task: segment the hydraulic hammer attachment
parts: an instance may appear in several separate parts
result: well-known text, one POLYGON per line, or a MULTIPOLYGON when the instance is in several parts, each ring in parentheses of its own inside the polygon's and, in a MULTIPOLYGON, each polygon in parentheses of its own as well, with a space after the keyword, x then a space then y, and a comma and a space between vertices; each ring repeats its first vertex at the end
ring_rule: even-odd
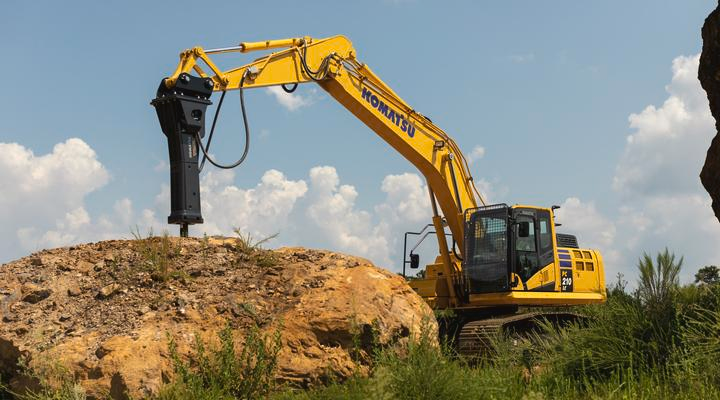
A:
POLYGON ((212 104, 209 98, 213 90, 213 79, 196 77, 184 73, 179 76, 173 88, 166 87, 165 79, 161 82, 157 92, 157 97, 150 102, 155 107, 162 130, 167 137, 170 162, 171 178, 171 213, 168 219, 168 223, 181 225, 180 232, 181 236, 188 236, 188 225, 203 223, 201 212, 198 159, 198 144, 195 136, 204 137, 205 132, 204 125, 205 112, 208 105, 212 104))

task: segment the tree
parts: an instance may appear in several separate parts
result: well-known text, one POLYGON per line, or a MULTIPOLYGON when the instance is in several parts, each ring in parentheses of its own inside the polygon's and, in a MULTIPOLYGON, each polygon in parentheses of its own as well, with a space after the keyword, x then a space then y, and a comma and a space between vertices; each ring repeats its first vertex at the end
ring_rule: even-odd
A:
POLYGON ((714 265, 708 265, 710 266, 705 266, 699 269, 695 276, 695 283, 714 284, 720 283, 720 268, 714 265))

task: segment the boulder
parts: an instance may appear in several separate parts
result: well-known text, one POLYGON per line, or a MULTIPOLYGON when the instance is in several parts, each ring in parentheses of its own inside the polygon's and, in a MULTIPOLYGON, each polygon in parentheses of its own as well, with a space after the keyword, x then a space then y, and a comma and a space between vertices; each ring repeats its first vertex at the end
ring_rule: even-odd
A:
POLYGON ((0 266, 0 373, 15 391, 23 391, 38 384, 17 371, 22 357, 32 369, 41 370, 49 364, 60 364, 83 387, 89 398, 143 398, 156 392, 174 376, 168 348, 169 338, 173 338, 182 357, 193 349, 196 337, 210 344, 217 343, 217 333, 230 324, 240 349, 246 329, 257 327, 269 335, 279 332, 282 344, 276 374, 277 382, 305 387, 368 372, 368 358, 358 357, 358 351, 368 354, 373 346, 402 345, 426 328, 434 335, 437 329, 431 310, 400 276, 372 265, 368 260, 329 251, 289 248, 267 251, 245 246, 237 239, 152 238, 132 241, 109 241, 49 250, 0 266), (77 268, 58 268, 59 264, 77 268))
MULTIPOLYGON (((706 91, 712 115, 716 121, 716 131, 720 133, 720 4, 706 19, 702 29, 703 46, 699 66, 698 77, 704 90, 706 91)), ((705 162, 700 174, 701 182, 709 194, 712 200, 712 209, 720 222, 720 134, 717 134, 712 141, 707 152, 705 162)))

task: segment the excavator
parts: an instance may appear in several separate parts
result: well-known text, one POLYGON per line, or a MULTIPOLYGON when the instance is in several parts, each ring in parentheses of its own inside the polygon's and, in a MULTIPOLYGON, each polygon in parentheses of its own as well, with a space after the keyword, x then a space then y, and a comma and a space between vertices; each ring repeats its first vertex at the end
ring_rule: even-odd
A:
MULTIPOLYGON (((308 37, 242 43, 232 47, 209 49, 194 47, 182 52, 176 70, 162 81, 152 102, 167 140, 171 169, 171 212, 167 222, 180 225, 181 236, 188 236, 188 225, 202 223, 199 174, 206 160, 221 168, 231 168, 241 164, 247 155, 250 138, 243 93, 247 89, 280 85, 286 92, 294 91, 298 84, 314 82, 417 168, 427 181, 432 220, 427 227, 434 229, 439 254, 410 285, 434 310, 450 310, 444 314, 454 316, 440 328, 450 333, 460 353, 471 355, 486 348, 492 335, 522 333, 534 329, 544 320, 558 325, 579 319, 579 314, 557 308, 605 302, 606 294, 603 261, 600 251, 580 248, 575 236, 557 233, 554 212, 558 207, 542 207, 526 205, 487 204, 475 186, 466 159, 455 141, 428 118, 406 103, 364 63, 360 62, 351 42, 342 35, 320 39, 308 37), (227 91, 239 91, 246 138, 245 150, 239 161, 223 166, 211 158, 209 150, 220 107, 227 91), (227 70, 221 70, 212 58, 227 53, 269 52, 245 65, 227 70), (221 93, 209 136, 205 145, 205 115, 213 92, 221 93)), ((420 256, 411 252, 405 264, 418 269, 420 256)))

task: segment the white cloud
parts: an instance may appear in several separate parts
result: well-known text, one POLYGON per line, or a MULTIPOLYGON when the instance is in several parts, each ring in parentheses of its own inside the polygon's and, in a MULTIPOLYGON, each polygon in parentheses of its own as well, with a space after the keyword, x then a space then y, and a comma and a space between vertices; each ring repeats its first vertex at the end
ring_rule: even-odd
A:
POLYGON ((485 148, 481 146, 477 145, 476 145, 467 156, 468 164, 472 164, 479 160, 483 158, 485 154, 485 148))
POLYGON ((512 55, 509 57, 512 62, 520 64, 529 63, 534 61, 535 59, 535 54, 533 53, 526 53, 524 54, 518 54, 512 55))
POLYGON ((105 185, 109 179, 109 174, 97 159, 94 152, 82 139, 73 138, 55 145, 51 153, 38 157, 30 150, 16 143, 0 143, 0 174, 0 187, 14 189, 4 190, 0 200, 0 216, 7 219, 21 210, 12 210, 11 205, 25 205, 21 208, 39 208, 34 211, 56 217, 58 208, 79 205, 85 195, 105 185), (47 202, 48 194, 52 194, 53 202, 47 202))
MULTIPOLYGON (((303 180, 295 181, 287 179, 284 174, 276 170, 269 170, 265 172, 260 181, 253 189, 241 189, 234 185, 234 172, 230 170, 211 170, 201 179, 202 211, 206 223, 195 228, 196 230, 210 234, 222 234, 231 235, 236 228, 255 237, 266 237, 275 233, 287 226, 289 214, 294 208, 296 201, 305 195, 308 189, 306 184, 303 180)), ((169 189, 166 185, 157 200, 164 201, 169 198, 169 189)), ((169 211, 169 206, 164 209, 169 211)))
POLYGON ((567 199, 561 204, 561 208, 555 212, 556 216, 556 222, 562 224, 558 231, 566 231, 569 233, 576 233, 581 237, 582 245, 586 247, 608 250, 614 241, 616 234, 616 229, 614 223, 599 213, 595 206, 594 202, 583 202, 575 196, 567 199))
POLYGON ((278 103, 289 111, 295 111, 303 107, 311 105, 314 101, 308 96, 304 96, 297 92, 289 93, 285 92, 280 86, 271 86, 265 89, 267 93, 273 96, 278 103))
MULTIPOLYGON (((386 198, 367 211, 356 205, 359 194, 354 186, 342 183, 336 169, 330 166, 317 166, 309 171, 307 180, 291 180, 279 171, 271 170, 266 172, 259 183, 253 189, 240 189, 233 184, 234 174, 230 171, 211 171, 202 179, 203 213, 205 224, 192 227, 193 234, 199 235, 203 233, 231 235, 236 227, 258 239, 279 232, 279 237, 271 245, 275 246, 292 245, 327 248, 365 257, 386 268, 398 269, 401 255, 403 232, 410 230, 417 230, 430 221, 430 208, 427 188, 417 174, 408 173, 385 176, 380 187, 386 198)), ((166 185, 158 196, 158 204, 170 195, 166 185)), ((167 210, 170 206, 164 203, 160 208, 167 210)))
POLYGON ((720 236, 720 225, 713 217, 709 197, 702 187, 698 178, 707 148, 715 132, 713 119, 710 113, 706 96, 697 79, 699 55, 677 57, 672 64, 673 77, 670 84, 665 87, 669 96, 660 107, 648 106, 642 112, 629 116, 630 126, 635 130, 628 138, 624 154, 618 165, 613 184, 614 189, 620 194, 625 205, 620 211, 617 223, 619 234, 616 246, 628 255, 626 262, 633 271, 639 255, 644 251, 655 252, 667 247, 679 255, 684 255, 686 259, 683 275, 687 281, 700 266, 720 262, 720 251, 715 244, 720 236))
POLYGON ((575 197, 567 198, 561 205, 561 208, 555 211, 556 223, 563 224, 556 228, 557 232, 575 235, 578 239, 580 247, 600 250, 604 260, 606 277, 610 278, 616 275, 620 270, 618 263, 621 257, 619 251, 614 247, 617 230, 614 220, 606 217, 599 212, 593 201, 585 202, 575 197))
POLYGON ((9 188, 0 194, 0 233, 4 239, 0 242, 0 261, 4 262, 44 248, 60 247, 83 242, 129 237, 131 228, 137 226, 144 235, 151 230, 159 233, 167 226, 156 219, 152 210, 140 210, 139 215, 134 210, 130 199, 124 198, 117 201, 109 211, 93 218, 85 208, 86 196, 106 185, 110 178, 108 171, 97 158, 96 152, 80 139, 72 138, 54 146, 52 152, 39 156, 23 146, 15 143, 0 143, 0 151, 4 156, 0 161, 0 187, 9 188))
POLYGON ((666 88, 670 95, 661 107, 647 106, 641 113, 629 115, 630 127, 636 130, 628 137, 624 153, 617 167, 612 187, 627 198, 660 195, 674 195, 678 193, 697 193, 699 188, 699 174, 709 142, 714 135, 714 121, 710 113, 707 100, 697 78, 699 55, 688 57, 680 56, 673 61, 673 77, 671 82, 666 88))
POLYGON ((720 249, 716 244, 720 234, 720 226, 713 216, 709 197, 700 184, 698 176, 707 147, 715 132, 706 97, 696 78, 699 59, 699 55, 687 57, 677 57, 672 64, 673 77, 666 89, 669 95, 660 107, 649 105, 639 113, 630 115, 629 120, 633 133, 628 136, 623 155, 618 163, 612 185, 623 205, 610 217, 603 216, 590 201, 585 203, 573 198, 567 199, 558 213, 566 227, 577 233, 581 244, 599 248, 604 253, 608 282, 616 272, 622 272, 634 283, 637 261, 644 251, 653 254, 667 247, 678 256, 685 256, 683 275, 684 281, 689 281, 696 270, 704 265, 720 262, 720 249))
POLYGON ((31 150, 17 143, 0 143, 0 186, 4 189, 0 195, 0 229, 3 239, 0 243, 0 253, 2 260, 23 255, 23 251, 32 250, 49 245, 59 245, 67 243, 74 236, 66 232, 79 230, 89 223, 89 216, 84 208, 84 199, 86 195, 105 185, 110 179, 108 172, 98 160, 95 152, 82 139, 72 138, 55 145, 50 153, 38 156, 31 150))
POLYGON ((386 195, 386 200, 375 207, 376 213, 382 216, 385 220, 389 219, 396 222, 405 221, 413 223, 418 223, 426 220, 430 218, 429 200, 429 193, 427 187, 419 176, 413 173, 406 173, 397 175, 388 175, 382 180, 381 189, 386 195))
POLYGON ((350 185, 340 185, 338 175, 334 167, 323 166, 311 168, 310 173, 310 204, 306 211, 306 215, 331 247, 338 250, 360 255, 373 259, 383 265, 389 265, 391 261, 389 256, 388 238, 380 233, 380 228, 374 223, 372 214, 368 211, 356 209, 355 204, 358 194, 355 188, 350 185))
POLYGON ((164 160, 159 160, 157 164, 152 169, 156 172, 169 172, 170 170, 170 165, 164 160))

